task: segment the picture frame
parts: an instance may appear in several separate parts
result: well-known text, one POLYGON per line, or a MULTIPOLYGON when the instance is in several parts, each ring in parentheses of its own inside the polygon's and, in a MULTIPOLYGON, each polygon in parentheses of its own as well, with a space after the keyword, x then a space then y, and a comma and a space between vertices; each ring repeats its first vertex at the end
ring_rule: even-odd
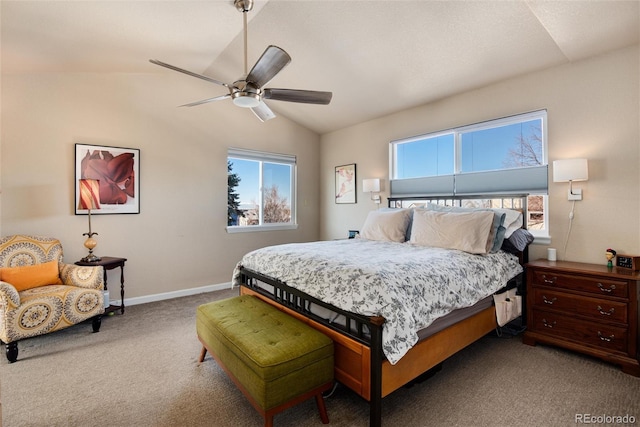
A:
POLYGON ((75 144, 75 215, 87 214, 89 210, 79 208, 79 179, 96 179, 100 181, 100 209, 91 210, 91 215, 112 214, 140 214, 140 150, 133 148, 80 144, 75 144))
POLYGON ((356 163, 344 165, 335 167, 335 204, 353 204, 357 202, 356 181, 356 163))

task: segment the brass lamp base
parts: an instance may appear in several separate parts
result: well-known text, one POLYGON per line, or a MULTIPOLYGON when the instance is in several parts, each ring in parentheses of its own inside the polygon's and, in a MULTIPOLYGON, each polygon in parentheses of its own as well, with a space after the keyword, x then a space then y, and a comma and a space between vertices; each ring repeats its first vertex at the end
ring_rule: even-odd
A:
POLYGON ((89 248, 89 254, 80 261, 85 262, 96 262, 101 260, 101 258, 97 256, 92 252, 96 245, 97 245, 97 241, 96 240, 92 238, 92 235, 98 233, 84 233, 86 234, 90 234, 90 236, 88 237, 84 243, 84 245, 88 250, 89 248))

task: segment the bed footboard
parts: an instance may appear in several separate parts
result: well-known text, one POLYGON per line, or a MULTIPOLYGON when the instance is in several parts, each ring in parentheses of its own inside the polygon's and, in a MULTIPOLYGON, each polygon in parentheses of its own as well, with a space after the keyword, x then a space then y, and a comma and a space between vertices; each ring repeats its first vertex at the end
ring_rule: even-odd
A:
POLYGON ((334 341, 335 379, 351 389, 370 403, 370 426, 375 427, 381 426, 382 414, 382 398, 403 386, 439 364, 452 355, 494 330, 497 326, 494 306, 492 306, 433 335, 419 342, 394 366, 384 358, 382 350, 382 330, 385 320, 380 317, 368 317, 346 312, 316 299, 273 279, 246 269, 242 269, 240 293, 255 295, 326 334, 334 341), (341 314, 347 319, 345 326, 329 322, 311 312, 310 304, 316 304, 341 314), (259 282, 273 286, 273 293, 263 288, 259 282))
POLYGON ((250 270, 243 268, 241 272, 241 293, 255 295, 326 334, 334 341, 335 379, 351 389, 370 403, 370 426, 381 426, 382 387, 382 367, 384 359, 382 348, 382 329, 385 319, 381 317, 368 317, 345 311, 310 296, 279 281, 250 270), (312 312, 310 308, 310 304, 317 304, 345 317, 345 325, 330 322, 312 312), (272 293, 257 284, 261 282, 273 286, 272 293))

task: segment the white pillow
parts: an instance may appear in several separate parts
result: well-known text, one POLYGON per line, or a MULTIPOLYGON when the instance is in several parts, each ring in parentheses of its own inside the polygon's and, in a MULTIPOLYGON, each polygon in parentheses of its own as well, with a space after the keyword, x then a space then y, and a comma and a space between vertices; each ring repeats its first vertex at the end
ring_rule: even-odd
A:
POLYGON ((424 210, 414 210, 412 223, 410 243, 423 246, 428 246, 459 250, 475 254, 486 254, 489 250, 488 239, 494 219, 494 213, 490 211, 452 212, 444 212, 424 210))
POLYGON ((406 234, 410 218, 411 211, 407 209, 383 210, 372 211, 369 213, 360 233, 360 237, 371 240, 398 242, 405 242, 406 238, 406 234))
POLYGON ((523 224, 523 215, 521 211, 510 209, 505 209, 495 208, 494 211, 506 214, 505 219, 503 225, 506 229, 505 234, 505 239, 511 236, 515 230, 522 228, 523 224))

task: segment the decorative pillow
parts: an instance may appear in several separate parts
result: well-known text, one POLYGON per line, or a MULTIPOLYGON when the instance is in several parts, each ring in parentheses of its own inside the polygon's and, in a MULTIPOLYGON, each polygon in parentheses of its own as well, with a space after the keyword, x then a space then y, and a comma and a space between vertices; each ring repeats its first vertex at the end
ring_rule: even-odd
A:
POLYGON ((519 228, 513 232, 509 238, 505 239, 502 245, 502 250, 506 251, 506 252, 518 255, 518 254, 526 249, 528 245, 532 243, 535 237, 527 230, 522 228, 519 228))
POLYGON ((521 229, 523 225, 523 215, 521 211, 510 209, 504 209, 496 208, 491 210, 496 212, 505 214, 505 219, 503 225, 506 229, 504 237, 506 238, 510 237, 512 233, 516 230, 521 229))
POLYGON ((369 213, 360 233, 361 238, 372 240, 396 242, 405 242, 407 230, 411 216, 411 211, 407 209, 394 209, 390 210, 376 210, 369 213))
POLYGON ((17 291, 22 291, 33 288, 47 285, 58 284, 62 284, 59 278, 58 263, 57 259, 49 262, 28 266, 0 268, 0 280, 9 283, 15 287, 17 291))
POLYGON ((469 208, 445 206, 429 203, 425 206, 429 210, 448 212, 467 212, 490 211, 494 213, 494 217, 491 231, 488 237, 487 243, 488 247, 487 252, 492 253, 498 252, 501 248, 505 235, 506 229, 504 225, 503 225, 506 219, 506 213, 500 212, 496 209, 480 208, 469 208))
POLYGON ((444 212, 424 210, 414 210, 410 242, 417 245, 456 249, 475 254, 488 254, 488 240, 494 220, 494 213, 489 211, 451 212, 444 212))

